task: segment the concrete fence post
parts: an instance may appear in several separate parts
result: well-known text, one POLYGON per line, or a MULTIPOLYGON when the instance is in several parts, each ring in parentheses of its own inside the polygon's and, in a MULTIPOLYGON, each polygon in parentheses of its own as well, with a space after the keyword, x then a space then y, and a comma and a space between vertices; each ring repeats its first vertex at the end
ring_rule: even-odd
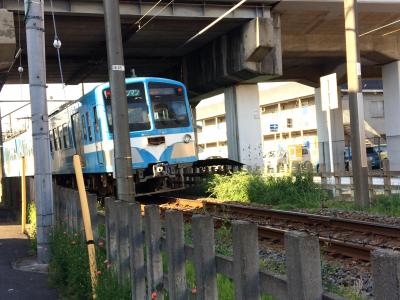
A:
POLYGON ((129 216, 128 222, 129 226, 129 242, 130 260, 131 282, 132 300, 137 300, 146 299, 146 269, 144 257, 144 239, 142 221, 140 204, 136 202, 127 204, 127 209, 129 216))
POLYGON ((197 291, 196 296, 196 300, 205 300, 218 299, 217 283, 216 276, 215 246, 214 233, 214 224, 211 216, 197 215, 192 216, 192 235, 194 247, 194 260, 196 276, 196 287, 197 291))
MULTIPOLYGON (((55 223, 56 225, 59 224, 60 216, 60 207, 59 194, 58 189, 60 188, 56 185, 53 185, 53 190, 54 208, 54 213, 55 223)), ((29 178, 28 180, 28 187, 30 187, 29 178)), ((28 201, 30 199, 28 194, 28 201)), ((32 203, 31 201, 30 203, 32 203)))
POLYGON ((77 231, 81 233, 83 237, 84 235, 85 237, 85 230, 84 226, 82 209, 81 205, 79 192, 75 192, 75 201, 77 209, 77 231))
POLYGON ((185 262, 184 239, 183 216, 182 212, 175 210, 168 210, 165 214, 166 236, 166 245, 168 261, 168 294, 171 299, 180 300, 186 300, 188 296, 187 294, 186 275, 185 262))
POLYGON ((382 162, 383 169, 384 183, 384 191, 385 195, 391 195, 392 191, 391 190, 391 181, 390 166, 389 159, 383 159, 382 162))
POLYGON ((118 229, 117 225, 118 219, 115 202, 117 202, 112 198, 105 198, 105 215, 106 231, 106 235, 107 243, 106 241, 107 249, 107 259, 113 264, 116 271, 120 271, 116 268, 118 268, 118 229))
POLYGON ((118 218, 118 241, 119 261, 118 259, 119 267, 119 272, 118 277, 120 283, 125 283, 129 282, 130 278, 130 272, 129 243, 129 236, 128 221, 131 216, 129 214, 126 203, 122 201, 116 201, 116 206, 118 218))
POLYGON ((164 299, 163 294, 163 271, 162 266, 161 243, 161 224, 159 207, 155 205, 146 205, 145 208, 144 225, 145 223, 145 236, 147 272, 148 299, 155 299, 160 300, 164 299))
POLYGON ((81 229, 79 226, 79 222, 78 218, 79 212, 78 213, 79 209, 78 203, 79 199, 79 194, 78 192, 74 190, 68 189, 70 195, 70 199, 72 208, 72 225, 73 231, 77 232, 81 230, 81 229))
POLYGON ((371 252, 372 264, 373 286, 375 299, 400 299, 400 252, 387 249, 379 249, 371 252))
POLYGON ((68 209, 68 230, 70 233, 73 232, 73 202, 71 198, 72 198, 71 192, 69 189, 65 189, 66 199, 67 197, 68 209))
POLYGON ((305 300, 314 299, 312 300, 322 299, 322 295, 323 291, 322 287, 321 266, 319 242, 317 237, 308 235, 308 234, 302 232, 292 231, 285 234, 284 243, 286 254, 287 283, 288 291, 288 298, 295 300, 305 300))
POLYGON ((65 202, 63 200, 62 188, 60 187, 58 187, 57 191, 58 195, 59 207, 59 218, 58 223, 59 225, 63 225, 65 221, 65 202))
POLYGON ((90 216, 92 227, 93 232, 94 240, 97 241, 99 237, 98 228, 98 217, 97 212, 98 214, 97 207, 97 195, 93 194, 88 194, 88 203, 90 216))
POLYGON ((259 274, 259 264, 258 241, 258 233, 256 224, 243 221, 232 221, 233 243, 233 263, 235 291, 235 300, 256 300, 260 299, 259 274))

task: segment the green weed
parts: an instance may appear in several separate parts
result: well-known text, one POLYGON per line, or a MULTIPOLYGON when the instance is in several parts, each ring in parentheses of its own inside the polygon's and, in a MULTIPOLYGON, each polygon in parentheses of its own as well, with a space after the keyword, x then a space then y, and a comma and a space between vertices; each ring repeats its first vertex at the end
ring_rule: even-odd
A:
POLYGON ((37 249, 37 228, 36 223, 36 207, 34 202, 28 202, 27 209, 27 223, 29 224, 28 229, 28 233, 30 245, 29 253, 32 255, 36 255, 37 249))
POLYGON ((215 175, 209 183, 209 190, 211 195, 221 200, 237 201, 244 202, 253 202, 272 206, 283 209, 301 208, 306 207, 311 208, 320 207, 323 202, 327 199, 326 193, 323 192, 319 185, 313 182, 312 175, 307 173, 297 173, 293 176, 278 177, 266 176, 256 173, 242 172, 238 172, 229 176, 219 175, 215 175))

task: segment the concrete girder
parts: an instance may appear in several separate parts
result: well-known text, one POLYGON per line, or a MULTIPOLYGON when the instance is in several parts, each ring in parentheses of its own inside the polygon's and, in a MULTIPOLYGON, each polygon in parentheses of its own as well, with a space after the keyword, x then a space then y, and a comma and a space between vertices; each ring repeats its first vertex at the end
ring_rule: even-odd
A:
POLYGON ((186 83, 190 91, 209 96, 210 92, 219 90, 222 86, 230 86, 242 83, 252 83, 277 77, 282 75, 282 56, 280 38, 280 22, 279 15, 272 16, 274 17, 261 19, 257 18, 249 22, 243 26, 217 38, 203 47, 198 49, 184 57, 184 65, 186 65, 185 75, 186 83))
MULTIPOLYGON (((217 18, 229 9, 232 5, 231 1, 217 1, 220 3, 207 3, 207 1, 190 1, 180 2, 176 1, 159 14, 160 8, 167 3, 160 4, 159 7, 151 11, 147 16, 151 17, 157 14, 157 17, 176 18, 217 18)), ((104 13, 102 1, 74 0, 58 0, 53 2, 54 12, 59 15, 94 16, 104 15, 104 13)), ((253 4, 244 5, 236 10, 225 18, 240 19, 253 19, 257 17, 267 17, 269 12, 268 4, 271 4, 275 1, 249 1, 253 4)), ((121 17, 134 17, 139 18, 148 11, 155 3, 155 1, 149 2, 135 1, 135 3, 120 3, 120 11, 121 17)), ((17 1, 13 0, 3 0, 3 7, 11 11, 21 11, 24 7, 18 7, 17 1)), ((45 12, 51 12, 50 2, 45 2, 45 12)))
POLYGON ((13 13, 8 11, 4 9, 0 9, 0 91, 3 85, 6 78, 9 69, 12 65, 14 61, 15 50, 16 44, 14 24, 13 13))
MULTIPOLYGON (((295 35, 285 35, 282 42, 286 50, 285 53, 289 57, 293 52, 298 56, 301 52, 303 57, 330 56, 344 56, 345 52, 345 40, 343 35, 331 35, 327 36, 322 34, 308 34, 303 36, 295 35)), ((362 58, 369 59, 369 54, 374 53, 379 53, 380 58, 376 56, 371 58, 376 64, 381 64, 391 60, 400 60, 400 41, 396 35, 380 36, 371 35, 369 36, 360 37, 360 49, 362 58)))

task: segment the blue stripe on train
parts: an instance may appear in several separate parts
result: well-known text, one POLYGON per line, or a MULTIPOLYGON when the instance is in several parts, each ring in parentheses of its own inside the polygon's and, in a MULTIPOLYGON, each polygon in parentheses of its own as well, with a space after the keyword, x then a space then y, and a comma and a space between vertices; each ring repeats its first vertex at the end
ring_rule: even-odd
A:
MULTIPOLYGON (((83 173, 110 173, 113 171, 111 165, 106 168, 105 164, 100 164, 97 156, 102 154, 99 152, 92 152, 84 154, 85 162, 85 166, 83 169, 83 173)), ((170 164, 189 163, 193 162, 197 160, 196 156, 186 157, 182 157, 174 159, 171 158, 172 150, 172 146, 169 146, 163 153, 160 158, 160 161, 164 162, 168 162, 170 164)), ((153 155, 144 149, 136 148, 144 160, 144 162, 138 163, 133 163, 132 166, 133 169, 138 169, 147 168, 148 164, 155 163, 159 162, 153 155)), ((74 173, 72 162, 72 157, 67 157, 62 165, 62 168, 53 171, 54 174, 69 174, 74 173)))

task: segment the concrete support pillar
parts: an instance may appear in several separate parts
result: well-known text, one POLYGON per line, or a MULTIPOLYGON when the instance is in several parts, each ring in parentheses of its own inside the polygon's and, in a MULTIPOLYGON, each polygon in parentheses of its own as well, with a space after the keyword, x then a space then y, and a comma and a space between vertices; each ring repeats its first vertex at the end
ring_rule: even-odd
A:
POLYGON ((400 60, 386 65, 382 69, 382 73, 384 96, 384 105, 385 127, 388 154, 388 158, 390 162, 391 171, 400 171, 400 128, 399 124, 400 104, 400 60))
POLYGON ((257 84, 239 85, 226 88, 224 92, 225 100, 226 121, 227 131, 228 158, 242 162, 252 169, 263 169, 262 137, 260 117, 259 93, 257 84))
MULTIPOLYGON (((329 140, 327 111, 322 111, 321 92, 321 88, 317 88, 315 91, 315 99, 317 123, 318 146, 319 152, 319 156, 320 170, 324 170, 327 172, 331 172, 330 161, 329 140)), ((330 111, 332 142, 333 166, 336 173, 344 170, 344 150, 345 146, 344 141, 344 135, 343 118, 341 97, 339 94, 338 108, 330 111)))

